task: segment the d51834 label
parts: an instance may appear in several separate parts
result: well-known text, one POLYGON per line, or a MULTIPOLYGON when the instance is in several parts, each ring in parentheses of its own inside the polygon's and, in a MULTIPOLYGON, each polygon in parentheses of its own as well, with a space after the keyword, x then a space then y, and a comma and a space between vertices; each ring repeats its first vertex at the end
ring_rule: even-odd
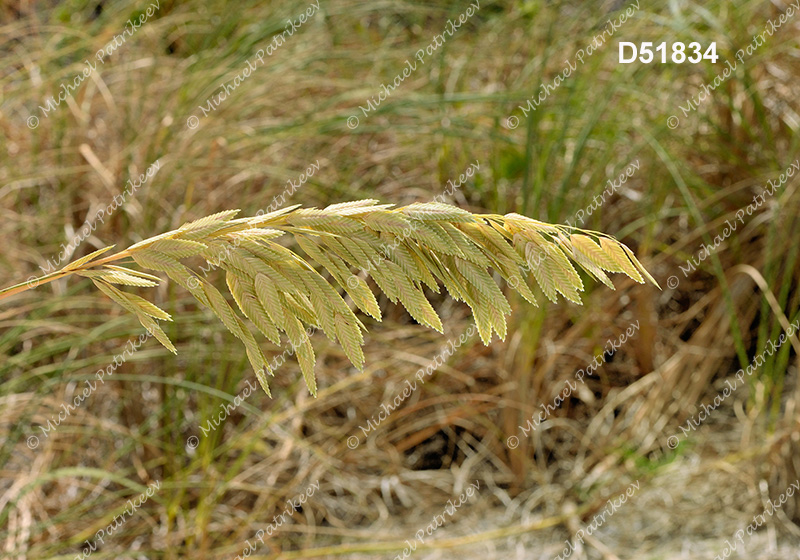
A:
POLYGON ((707 60, 716 63, 719 57, 716 52, 716 42, 712 42, 704 51, 702 45, 697 42, 692 42, 687 46, 681 42, 675 42, 670 45, 663 41, 654 48, 652 42, 643 42, 638 45, 631 42, 619 42, 619 63, 623 64, 632 63, 636 61, 646 64, 659 61, 663 63, 671 62, 681 64, 687 61, 694 64, 707 60))

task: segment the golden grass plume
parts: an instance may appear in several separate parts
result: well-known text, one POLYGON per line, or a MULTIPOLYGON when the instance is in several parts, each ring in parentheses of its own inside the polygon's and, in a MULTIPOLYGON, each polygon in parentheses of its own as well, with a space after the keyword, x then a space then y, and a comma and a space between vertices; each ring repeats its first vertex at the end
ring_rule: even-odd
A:
MULTIPOLYGON (((290 340, 311 394, 316 394, 314 351, 304 325, 320 328, 332 342, 338 342, 354 367, 364 367, 362 323, 335 288, 342 288, 361 311, 380 321, 382 312, 365 278, 369 276, 392 303, 400 302, 416 321, 442 332, 442 322, 423 292, 423 285, 438 293, 440 282, 454 299, 469 304, 482 340, 487 345, 495 332, 504 340, 507 330, 505 317, 512 309, 489 271, 490 267, 529 302, 538 304, 525 276, 530 272, 546 297, 555 302, 560 294, 579 305, 583 284, 572 263, 613 289, 613 285, 604 271, 622 273, 640 283, 648 280, 658 285, 627 246, 608 235, 534 220, 518 214, 479 215, 442 203, 418 203, 398 208, 371 199, 331 205, 323 209, 293 206, 255 217, 235 218, 238 210, 223 211, 182 225, 178 229, 138 242, 121 252, 100 258, 114 246, 102 248, 38 279, 39 284, 74 274, 89 278, 103 293, 137 317, 141 324, 171 352, 177 351, 158 323, 172 316, 145 299, 116 286, 154 287, 162 280, 154 275, 111 263, 129 258, 143 269, 162 272, 189 291, 201 305, 211 310, 241 342, 265 392, 270 395, 266 373, 273 374, 252 332, 215 286, 181 261, 200 256, 209 266, 202 271, 218 268, 225 270, 227 287, 242 314, 268 339, 280 345, 282 331, 290 340), (274 240, 290 233, 306 258, 274 240), (313 265, 325 268, 334 282, 327 281, 313 265), (360 269, 361 275, 352 274, 351 268, 360 269)), ((0 299, 32 287, 28 283, 0 290, 0 299)))

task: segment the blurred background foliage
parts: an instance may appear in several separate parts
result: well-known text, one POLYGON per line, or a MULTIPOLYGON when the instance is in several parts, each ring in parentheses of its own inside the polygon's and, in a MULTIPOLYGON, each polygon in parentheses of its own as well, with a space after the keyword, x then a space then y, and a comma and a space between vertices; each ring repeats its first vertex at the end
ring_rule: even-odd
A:
MULTIPOLYGON (((550 222, 569 222, 634 161, 641 167, 582 226, 614 234, 637 252, 664 290, 615 278, 616 292, 589 281, 583 304, 533 307, 516 297, 508 339, 483 347, 475 336, 365 440, 360 429, 471 321, 466 306, 432 295, 446 328, 444 337, 420 326, 382 297, 383 323, 367 320, 366 369, 356 372, 340 350, 315 334, 319 398, 309 397, 292 358, 275 375, 272 400, 257 391, 206 436, 201 429, 255 379, 238 342, 185 292, 167 284, 155 291, 156 303, 178 318, 167 329, 179 352, 177 358, 150 340, 48 437, 40 430, 142 329, 85 281, 56 282, 5 301, 0 308, 0 549, 6 558, 73 558, 146 487, 158 480, 161 489, 91 555, 95 558, 233 558, 295 498, 317 481, 320 489, 252 555, 263 558, 394 558, 419 529, 476 479, 482 490, 414 554, 421 558, 549 558, 562 552, 566 540, 635 480, 642 488, 573 557, 700 558, 719 554, 730 537, 800 476, 796 335, 688 438, 678 428, 798 317, 798 182, 794 176, 688 276, 679 269, 799 156, 800 15, 790 19, 688 116, 678 109, 788 6, 777 0, 646 3, 533 112, 519 109, 632 3, 567 1, 481 1, 475 14, 366 117, 360 110, 466 8, 467 1, 321 1, 315 14, 206 117, 199 109, 310 5, 306 2, 157 1, 157 11, 46 118, 37 107, 84 71, 85 63, 148 8, 146 2, 4 0, 0 5, 0 237, 0 286, 36 275, 95 213, 156 160, 161 170, 71 254, 74 259, 112 242, 122 247, 216 211, 238 207, 246 217, 266 207, 317 160, 321 168, 285 202, 310 206, 367 198, 400 204, 431 200, 476 161, 480 169, 448 201, 475 212, 518 212, 550 222), (717 42, 718 64, 618 64, 619 41, 717 42), (558 394, 575 373, 636 320, 641 329, 538 429, 510 450, 505 441, 558 394), (351 114, 361 119, 355 130, 345 125, 351 114), (666 444, 674 433, 681 437, 677 450, 666 444), (362 441, 355 450, 345 443, 354 434, 362 441), (32 114, 41 120, 35 130, 25 125, 32 114)), ((800 503, 793 497, 748 544, 750 557, 790 557, 800 535, 800 503)), ((283 351, 264 341, 269 356, 283 351)))

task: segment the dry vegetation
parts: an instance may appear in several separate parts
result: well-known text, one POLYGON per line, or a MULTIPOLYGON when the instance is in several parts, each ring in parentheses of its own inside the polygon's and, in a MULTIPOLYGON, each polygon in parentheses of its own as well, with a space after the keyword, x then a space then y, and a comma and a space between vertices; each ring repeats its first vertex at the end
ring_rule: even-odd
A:
MULTIPOLYGON (((89 281, 59 280, 4 300, 0 309, 0 551, 8 558, 73 558, 152 484, 159 487, 90 557, 95 558, 234 558, 257 541, 252 558, 395 558, 414 535, 477 481, 480 489, 413 553, 413 558, 552 558, 614 498, 636 483, 639 488, 571 558, 712 558, 800 477, 798 338, 790 337, 688 437, 680 431, 799 317, 800 185, 796 174, 739 223, 736 215, 798 159, 800 13, 789 19, 688 116, 678 109, 789 5, 751 1, 644 5, 533 112, 518 109, 620 13, 578 2, 486 2, 368 115, 360 110, 467 7, 466 2, 319 2, 320 8, 206 116, 200 111, 311 3, 159 1, 157 11, 45 117, 37 107, 82 73, 89 60, 147 8, 145 2, 22 2, 0 5, 0 213, 0 288, 40 274, 95 215, 157 161, 159 170, 107 215, 63 262, 115 243, 121 248, 230 207, 249 217, 273 204, 317 206, 369 197, 400 205, 441 199, 474 213, 511 213, 610 233, 633 249, 664 290, 615 277, 615 292, 585 278, 584 306, 564 302, 533 307, 507 289, 512 312, 507 339, 484 346, 474 334, 469 306, 426 291, 443 324, 444 336, 418 324, 404 309, 379 296, 382 323, 365 318, 364 370, 355 369, 339 346, 315 333, 317 398, 308 395, 296 359, 285 360, 271 381, 272 397, 250 390, 256 381, 240 342, 184 289, 170 282, 140 293, 180 320, 164 328, 178 351, 177 357, 151 340, 124 354, 143 331, 137 321, 103 297, 89 281), (720 64, 666 65, 617 64, 617 41, 717 41, 720 64), (520 430, 600 355, 605 360, 528 436, 520 430), (387 417, 377 415, 464 333, 471 334, 387 417), (41 430, 121 355, 126 360, 47 435, 41 430), (638 169, 581 225, 575 218, 634 161, 638 169), (313 494, 262 543, 253 539, 305 491, 313 494), (634 323, 638 328, 612 357, 602 352, 634 323), (737 228, 702 258, 729 220, 737 228), (477 161, 477 171, 455 189, 453 184, 477 161)), ((738 548, 743 557, 796 558, 800 534, 800 503, 796 495, 738 548)), ((259 343, 268 360, 283 354, 281 345, 259 343)), ((225 286, 220 270, 208 279, 225 286)))

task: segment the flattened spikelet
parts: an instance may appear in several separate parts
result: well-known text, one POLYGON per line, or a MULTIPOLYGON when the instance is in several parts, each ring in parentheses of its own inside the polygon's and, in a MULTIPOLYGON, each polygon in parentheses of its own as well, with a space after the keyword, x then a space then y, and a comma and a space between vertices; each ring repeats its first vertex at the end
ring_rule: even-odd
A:
POLYGON ((210 226, 223 225, 237 214, 238 214, 239 210, 225 210, 199 219, 194 221, 183 224, 178 231, 183 232, 192 232, 209 227, 210 226))
POLYGON ((177 239, 162 239, 150 245, 142 251, 145 254, 150 255, 153 251, 177 259, 181 259, 190 257, 195 255, 206 249, 206 245, 196 241, 177 239))
POLYGON ((633 263, 640 272, 652 283, 656 286, 659 287, 658 283, 655 280, 638 260, 633 253, 628 247, 623 244, 618 242, 620 247, 621 247, 627 256, 633 263))
POLYGON ((573 255, 580 255, 600 269, 612 272, 621 272, 619 265, 602 250, 602 248, 589 237, 581 234, 571 234, 568 239, 573 251, 573 255))
POLYGON ((184 266, 173 257, 156 252, 142 252, 135 252, 132 256, 135 262, 140 266, 147 269, 161 271, 179 270, 184 266))
POLYGON ((127 268, 109 264, 104 265, 104 269, 112 270, 136 276, 140 278, 149 280, 155 283, 156 285, 161 282, 160 278, 156 276, 132 269, 127 268))
POLYGON ((443 327, 440 318, 431 305, 420 288, 416 286, 404 275, 399 274, 395 276, 395 282, 398 292, 400 301, 412 316, 420 323, 434 329, 443 334, 443 327))
POLYGON ((159 283, 149 280, 117 270, 107 269, 105 268, 100 270, 83 270, 76 272, 79 276, 91 278, 101 278, 106 282, 114 284, 119 284, 140 287, 154 287, 159 283))
POLYGON ((619 267, 622 272, 640 284, 645 282, 641 275, 630 260, 625 252, 617 241, 602 237, 600 237, 600 244, 604 251, 619 267))
POLYGON ((364 362, 364 355, 361 347, 363 340, 360 329, 355 325, 351 323, 341 314, 336 314, 334 321, 335 332, 339 341, 345 353, 352 364, 359 369, 363 368, 364 362))
POLYGON ((212 285, 204 281, 201 285, 207 298, 210 303, 210 309, 221 321, 231 333, 238 338, 242 339, 244 335, 240 331, 240 327, 235 314, 221 293, 212 285))
POLYGON ((474 222, 475 218, 472 214, 455 206, 439 203, 429 202, 431 203, 418 203, 412 204, 401 209, 399 211, 411 218, 423 221, 439 221, 451 223, 466 222, 474 222))
POLYGON ((355 220, 343 216, 331 214, 320 210, 302 209, 304 210, 298 210, 290 215, 287 221, 296 227, 309 228, 323 232, 342 233, 344 234, 362 229, 362 226, 355 220))
POLYGON ((177 355, 177 350, 173 344, 155 320, 148 316, 143 314, 137 314, 137 317, 144 328, 162 344, 166 348, 172 353, 177 355))
POLYGON ((61 269, 64 271, 69 271, 78 269, 84 264, 89 262, 104 253, 108 251, 114 247, 114 245, 111 245, 98 250, 93 252, 66 265, 61 269))
POLYGON ((325 211, 345 216, 350 216, 370 214, 377 211, 392 208, 394 204, 378 204, 379 201, 372 199, 342 203, 332 204, 325 208, 325 211))
POLYGON ((398 234, 402 234, 411 229, 411 223, 404 215, 395 212, 381 211, 376 211, 363 216, 363 222, 369 227, 374 230, 398 234))

